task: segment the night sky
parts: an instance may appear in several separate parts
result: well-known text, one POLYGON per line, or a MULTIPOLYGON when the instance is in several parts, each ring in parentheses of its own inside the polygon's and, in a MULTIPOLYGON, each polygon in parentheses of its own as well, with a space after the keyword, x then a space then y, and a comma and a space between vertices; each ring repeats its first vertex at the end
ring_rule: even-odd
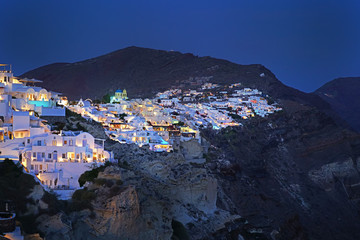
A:
POLYGON ((106 0, 93 1, 89 0, 0 0, 0 63, 11 63, 16 76, 31 69, 55 62, 74 62, 101 55, 129 46, 134 46, 193 53, 200 56, 209 56, 226 59, 241 64, 258 63, 268 67, 283 83, 307 92, 313 91, 326 82, 338 77, 347 76, 360 76, 360 0, 249 0, 219 1, 205 0, 165 0, 161 1, 153 0, 136 1, 106 0))

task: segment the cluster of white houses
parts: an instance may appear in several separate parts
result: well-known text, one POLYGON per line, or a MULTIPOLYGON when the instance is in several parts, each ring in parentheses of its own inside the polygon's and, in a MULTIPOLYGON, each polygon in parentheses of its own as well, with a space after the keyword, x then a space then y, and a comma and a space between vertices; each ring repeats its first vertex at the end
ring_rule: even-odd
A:
POLYGON ((177 117, 163 111, 163 107, 160 106, 147 99, 145 100, 137 99, 126 101, 123 99, 117 99, 117 103, 95 105, 91 104, 90 100, 85 101, 81 100, 76 105, 67 107, 71 110, 80 114, 85 118, 100 122, 103 126, 107 135, 112 139, 122 143, 134 143, 140 146, 146 146, 151 150, 157 152, 167 152, 172 151, 171 136, 175 135, 180 137, 186 135, 184 126, 180 126, 176 125, 181 121, 175 117, 177 117))
POLYGON ((65 107, 58 104, 67 104, 67 99, 59 94, 33 85, 41 81, 33 79, 23 79, 14 77, 10 66, 2 63, 0 66, 0 159, 7 158, 20 161, 28 172, 36 175, 43 184, 51 188, 74 189, 79 187, 78 180, 79 176, 84 172, 88 170, 94 165, 99 165, 112 158, 110 153, 104 150, 104 146, 101 140, 96 139, 88 133, 80 132, 63 132, 55 134, 51 132, 50 128, 41 117, 65 117, 65 107))
POLYGON ((242 125, 232 117, 246 119, 257 115, 262 117, 275 112, 281 110, 276 104, 269 104, 262 92, 256 89, 245 88, 240 89, 241 84, 237 83, 233 84, 226 88, 218 91, 213 91, 221 87, 219 84, 205 83, 199 90, 190 90, 186 91, 179 89, 173 89, 158 93, 154 99, 136 99, 128 100, 126 90, 117 90, 111 100, 109 104, 92 104, 90 99, 84 101, 81 99, 76 105, 68 106, 69 109, 81 115, 85 118, 99 122, 103 125, 108 136, 114 140, 124 143, 134 143, 140 146, 147 146, 151 150, 158 152, 171 151, 174 140, 186 141, 194 138, 200 141, 199 130, 202 127, 211 127, 215 129, 242 125))
POLYGON ((33 173, 37 174, 42 183, 52 188, 75 188, 79 187, 78 179, 82 173, 90 169, 91 167, 100 165, 106 161, 111 159, 110 153, 104 150, 103 140, 98 140, 98 144, 93 136, 85 132, 75 132, 69 131, 67 132, 60 132, 60 134, 48 134, 31 138, 26 138, 23 150, 22 151, 22 162, 26 169, 33 173))
POLYGON ((234 83, 227 87, 222 87, 218 84, 206 83, 198 90, 193 90, 183 91, 179 89, 172 89, 157 94, 156 102, 165 107, 169 107, 183 115, 187 116, 187 120, 197 127, 211 125, 214 129, 218 129, 230 126, 236 126, 241 124, 233 119, 233 117, 244 119, 247 119, 256 116, 264 117, 282 109, 275 104, 269 104, 265 96, 258 89, 244 88, 241 89, 241 83, 234 83))

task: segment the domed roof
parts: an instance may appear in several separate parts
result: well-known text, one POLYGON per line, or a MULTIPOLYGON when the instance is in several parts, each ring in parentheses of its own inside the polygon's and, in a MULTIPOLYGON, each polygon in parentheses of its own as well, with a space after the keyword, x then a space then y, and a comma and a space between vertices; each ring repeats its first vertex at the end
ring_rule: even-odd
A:
POLYGON ((124 92, 120 89, 116 90, 116 93, 120 93, 124 92))

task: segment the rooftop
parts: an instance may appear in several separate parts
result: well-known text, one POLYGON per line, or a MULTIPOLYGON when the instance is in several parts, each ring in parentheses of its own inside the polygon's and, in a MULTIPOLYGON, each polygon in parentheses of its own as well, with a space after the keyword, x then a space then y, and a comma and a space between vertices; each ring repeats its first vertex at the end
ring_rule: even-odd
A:
POLYGON ((61 131, 60 135, 63 136, 77 136, 82 133, 84 132, 82 131, 61 131))

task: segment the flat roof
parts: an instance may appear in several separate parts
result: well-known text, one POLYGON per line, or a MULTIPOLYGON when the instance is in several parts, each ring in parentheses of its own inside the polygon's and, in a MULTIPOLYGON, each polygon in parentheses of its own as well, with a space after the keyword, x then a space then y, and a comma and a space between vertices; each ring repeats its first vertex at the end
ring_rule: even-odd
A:
POLYGON ((25 111, 13 111, 13 115, 16 116, 29 116, 29 112, 25 111))

